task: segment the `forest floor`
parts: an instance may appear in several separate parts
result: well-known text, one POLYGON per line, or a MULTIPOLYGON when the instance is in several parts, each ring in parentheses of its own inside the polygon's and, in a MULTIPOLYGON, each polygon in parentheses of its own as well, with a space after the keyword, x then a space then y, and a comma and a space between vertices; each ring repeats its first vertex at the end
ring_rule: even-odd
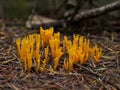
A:
POLYGON ((0 30, 0 90, 116 90, 120 89, 120 33, 114 32, 110 32, 104 31, 98 34, 90 34, 92 35, 86 34, 85 37, 89 38, 91 42, 97 43, 98 45, 102 47, 103 51, 103 53, 99 63, 90 63, 88 62, 83 65, 80 65, 74 68, 76 69, 70 73, 58 71, 57 70, 58 74, 54 74, 50 73, 47 71, 43 73, 39 73, 34 71, 26 72, 20 69, 19 62, 16 51, 15 39, 17 38, 21 38, 26 35, 30 33, 37 33, 40 31, 38 30, 29 30, 25 28, 21 27, 6 27, 3 25, 0 30))

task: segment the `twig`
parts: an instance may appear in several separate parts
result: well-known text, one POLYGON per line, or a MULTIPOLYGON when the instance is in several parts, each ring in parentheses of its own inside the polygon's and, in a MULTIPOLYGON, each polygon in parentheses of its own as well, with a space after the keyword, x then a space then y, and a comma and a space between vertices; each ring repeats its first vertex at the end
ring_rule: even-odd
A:
MULTIPOLYGON (((102 85, 105 83, 102 82, 106 82, 106 83, 111 85, 117 89, 119 90, 120 88, 120 87, 119 87, 113 83, 112 83, 109 81, 105 79, 104 78, 101 82, 102 76, 101 75, 96 73, 91 70, 90 70, 87 68, 79 65, 80 67, 86 70, 92 74, 98 77, 102 85)), ((106 86, 105 88, 107 88, 106 86)), ((97 79, 97 78, 96 77, 96 79, 97 79)), ((106 85, 104 85, 104 86, 105 86, 106 85)))
POLYGON ((111 85, 117 89, 118 90, 120 90, 120 87, 119 86, 115 84, 110 82, 111 81, 105 80, 104 79, 105 82, 111 85))
POLYGON ((4 48, 1 48, 0 51, 4 50, 4 48))
MULTIPOLYGON (((53 74, 57 75, 70 76, 81 76, 81 74, 77 73, 71 73, 73 72, 65 73, 66 72, 62 73, 56 72, 52 72, 48 74, 55 75, 53 74)), ((48 68, 47 71, 50 71, 48 68)))
POLYGON ((0 66, 8 63, 12 61, 16 60, 16 57, 15 57, 11 59, 6 60, 8 61, 3 61, 1 65, 0 66))
POLYGON ((71 17, 70 20, 72 21, 73 20, 75 15, 78 14, 80 8, 84 5, 86 1, 84 0, 83 1, 83 3, 81 0, 77 0, 77 4, 75 8, 74 7, 74 11, 73 11, 71 16, 69 17, 71 17))
POLYGON ((95 80, 99 81, 107 90, 109 90, 107 86, 106 86, 100 78, 99 78, 95 80))
POLYGON ((90 73, 100 78, 101 78, 101 75, 97 73, 92 70, 85 67, 81 65, 76 64, 79 66, 83 69, 88 71, 90 73))
POLYGON ((120 73, 120 63, 118 57, 120 56, 116 56, 117 60, 116 60, 118 72, 119 75, 120 73))
POLYGON ((3 61, 0 65, 1 66, 8 63, 13 61, 17 59, 19 60, 19 59, 12 51, 12 55, 15 56, 11 59, 6 60, 8 61, 3 61))
POLYGON ((101 58, 108 60, 114 60, 116 58, 112 56, 101 56, 101 58))
POLYGON ((81 12, 78 13, 74 18, 75 21, 78 21, 82 19, 85 19, 98 16, 105 14, 118 9, 120 8, 120 0, 117 1, 110 4, 105 5, 101 7, 89 10, 81 12))
POLYGON ((32 10, 32 13, 30 19, 30 25, 32 20, 33 16, 37 13, 36 12, 35 10, 38 4, 38 0, 36 0, 34 6, 32 10))
POLYGON ((64 0, 60 6, 55 10, 55 13, 59 13, 57 12, 60 11, 61 8, 65 6, 68 1, 69 0, 64 0))

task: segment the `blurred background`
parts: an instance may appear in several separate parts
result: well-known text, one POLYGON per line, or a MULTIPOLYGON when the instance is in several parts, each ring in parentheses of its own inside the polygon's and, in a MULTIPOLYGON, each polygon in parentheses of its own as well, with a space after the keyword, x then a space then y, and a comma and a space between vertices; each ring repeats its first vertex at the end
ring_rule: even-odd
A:
MULTIPOLYGON (((32 12, 33 8, 35 8, 36 13, 39 14, 47 16, 56 17, 58 16, 59 18, 64 13, 66 9, 69 9, 73 7, 76 3, 77 2, 74 2, 78 0, 38 0, 38 1, 36 0, 0 0, 0 18, 27 18, 32 12), (69 1, 63 6, 65 7, 62 7, 58 10, 60 11, 57 11, 60 6, 60 5, 64 4, 65 1, 69 1), (36 6, 36 1, 37 1, 37 5, 36 6)), ((92 0, 96 6, 97 7, 113 2, 118 0, 92 0)), ((88 8, 88 7, 87 3, 86 5, 83 5, 85 6, 81 8, 88 8)), ((81 0, 81 1, 85 1, 85 0, 81 0)), ((86 1, 90 1, 88 0, 86 0, 86 1)))

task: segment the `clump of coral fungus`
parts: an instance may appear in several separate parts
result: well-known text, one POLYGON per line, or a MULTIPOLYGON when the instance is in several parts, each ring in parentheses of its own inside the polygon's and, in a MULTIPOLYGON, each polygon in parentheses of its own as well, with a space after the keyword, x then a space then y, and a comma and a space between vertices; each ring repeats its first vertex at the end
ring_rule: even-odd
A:
POLYGON ((20 67, 26 71, 32 70, 31 69, 32 67, 35 68, 36 71, 44 72, 46 70, 52 70, 52 71, 57 69, 59 65, 60 69, 61 67, 60 66, 63 66, 63 68, 66 71, 71 71, 74 69, 73 65, 76 64, 84 64, 90 58, 92 58, 95 62, 99 62, 100 56, 101 58, 102 51, 103 50, 96 45, 92 47, 90 47, 90 41, 85 38, 82 36, 77 35, 73 35, 73 40, 69 40, 67 36, 64 36, 62 41, 61 39, 60 41, 60 32, 56 33, 54 33, 54 31, 53 27, 50 28, 45 30, 42 28, 40 28, 40 34, 35 34, 29 35, 25 37, 22 39, 16 39, 16 44, 17 48, 18 56, 20 59, 20 67), (61 57, 64 55, 64 58, 61 57), (63 65, 61 65, 62 63, 63 65))

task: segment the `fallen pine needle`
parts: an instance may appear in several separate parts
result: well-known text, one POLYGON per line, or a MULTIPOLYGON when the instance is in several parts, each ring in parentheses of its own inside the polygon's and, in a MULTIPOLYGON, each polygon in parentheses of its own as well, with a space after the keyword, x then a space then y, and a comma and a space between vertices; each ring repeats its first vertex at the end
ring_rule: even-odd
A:
POLYGON ((0 65, 0 66, 8 63, 13 61, 17 59, 19 60, 20 59, 16 56, 18 55, 15 55, 12 51, 12 53, 14 57, 11 59, 6 60, 8 61, 3 61, 0 65))
POLYGON ((108 60, 112 60, 116 58, 115 57, 105 56, 101 56, 101 58, 108 60))
POLYGON ((3 65, 15 60, 16 60, 16 57, 15 57, 11 59, 6 60, 8 61, 3 61, 2 64, 3 65))

